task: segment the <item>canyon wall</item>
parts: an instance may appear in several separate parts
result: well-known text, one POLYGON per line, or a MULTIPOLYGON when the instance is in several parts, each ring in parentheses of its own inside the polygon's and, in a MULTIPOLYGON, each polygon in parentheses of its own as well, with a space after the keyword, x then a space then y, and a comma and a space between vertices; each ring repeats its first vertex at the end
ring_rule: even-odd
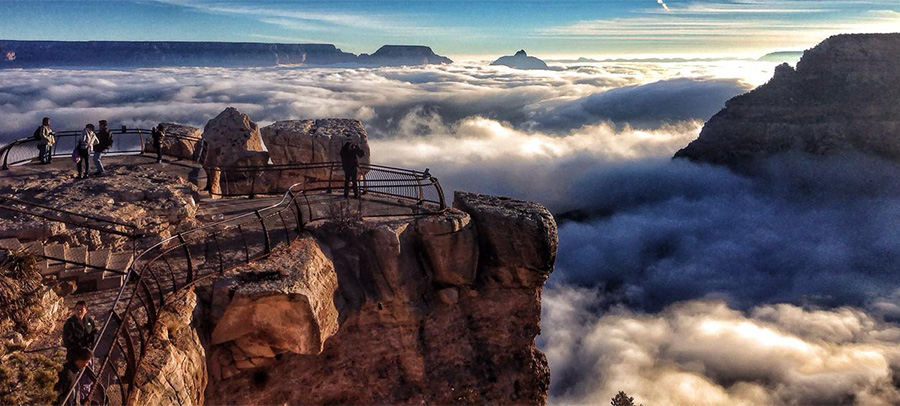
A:
POLYGON ((767 83, 750 92, 729 100, 724 108, 706 123, 699 137, 677 153, 675 157, 731 166, 736 168, 781 152, 797 151, 815 154, 837 153, 850 150, 900 161, 900 50, 900 34, 834 35, 805 53, 795 69, 785 63, 777 67, 773 78, 767 83))

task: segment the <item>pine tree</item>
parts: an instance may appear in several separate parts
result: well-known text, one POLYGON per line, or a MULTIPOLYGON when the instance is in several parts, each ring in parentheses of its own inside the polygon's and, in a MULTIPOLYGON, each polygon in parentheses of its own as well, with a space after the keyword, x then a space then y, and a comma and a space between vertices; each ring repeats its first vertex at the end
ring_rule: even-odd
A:
MULTIPOLYGON (((611 402, 611 406, 636 406, 634 402, 634 398, 627 395, 624 391, 620 391, 616 396, 612 398, 611 402)), ((639 405, 642 406, 644 405, 639 405)))

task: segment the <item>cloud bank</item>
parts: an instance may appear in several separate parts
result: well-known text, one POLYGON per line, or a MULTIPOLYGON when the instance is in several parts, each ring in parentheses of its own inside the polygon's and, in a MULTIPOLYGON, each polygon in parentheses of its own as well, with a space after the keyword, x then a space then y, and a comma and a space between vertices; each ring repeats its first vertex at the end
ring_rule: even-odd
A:
POLYGON ((545 203, 561 220, 558 265, 545 292, 544 336, 539 339, 553 368, 552 402, 604 404, 621 389, 645 404, 890 403, 899 400, 891 383, 898 356, 888 345, 898 334, 890 321, 900 317, 899 264, 900 258, 900 167, 868 157, 779 157, 759 167, 754 177, 742 177, 722 168, 670 160, 671 154, 697 136, 702 123, 730 97, 766 80, 774 63, 706 61, 614 61, 564 64, 559 71, 528 72, 474 64, 404 68, 340 69, 263 68, 259 69, 180 68, 108 71, 0 70, 0 139, 29 135, 43 116, 51 116, 57 129, 76 129, 102 118, 132 127, 147 127, 165 120, 200 126, 228 106, 235 106, 263 125, 282 119, 345 117, 361 119, 369 132, 374 162, 413 168, 430 167, 447 191, 460 189, 518 197, 545 203))
POLYGON ((639 403, 650 405, 697 405, 826 404, 888 405, 900 403, 900 392, 893 382, 900 367, 899 329, 874 319, 861 310, 845 307, 828 310, 810 309, 787 304, 762 305, 745 312, 732 309, 724 302, 716 300, 695 300, 677 303, 657 313, 648 314, 616 307, 601 316, 593 309, 603 300, 596 290, 565 288, 546 291, 543 297, 544 304, 542 345, 550 362, 552 374, 551 404, 606 404, 616 392, 625 391, 639 403))

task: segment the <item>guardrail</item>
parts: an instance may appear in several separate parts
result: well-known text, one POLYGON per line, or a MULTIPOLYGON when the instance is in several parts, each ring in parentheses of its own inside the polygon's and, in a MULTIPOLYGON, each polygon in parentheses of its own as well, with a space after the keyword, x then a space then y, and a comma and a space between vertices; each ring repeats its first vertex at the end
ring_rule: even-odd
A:
MULTIPOLYGON (((283 193, 284 189, 298 181, 306 193, 342 191, 344 187, 344 171, 340 162, 322 162, 324 163, 221 167, 207 167, 208 181, 212 186, 207 190, 212 194, 222 196, 244 196, 252 198, 262 195, 275 195, 283 193)), ((430 204, 438 205, 441 210, 447 207, 442 188, 437 178, 431 175, 428 169, 422 172, 413 170, 362 163, 359 167, 358 183, 360 193, 414 201, 417 205, 430 204)))
MULTIPOLYGON (((111 155, 135 155, 149 152, 146 148, 147 142, 150 138, 152 131, 147 129, 132 129, 124 128, 111 131, 113 139, 113 145, 103 153, 111 155)), ((39 158, 38 141, 30 137, 15 140, 8 144, 0 147, 0 155, 2 155, 2 165, 0 169, 6 170, 11 166, 34 162, 39 158)), ((79 138, 82 134, 82 130, 71 130, 54 132, 56 141, 51 149, 52 157, 69 156, 75 148, 79 138)), ((183 141, 193 146, 192 156, 174 155, 163 149, 164 155, 193 160, 199 162, 203 162, 207 151, 206 141, 197 137, 167 134, 165 139, 183 141)))

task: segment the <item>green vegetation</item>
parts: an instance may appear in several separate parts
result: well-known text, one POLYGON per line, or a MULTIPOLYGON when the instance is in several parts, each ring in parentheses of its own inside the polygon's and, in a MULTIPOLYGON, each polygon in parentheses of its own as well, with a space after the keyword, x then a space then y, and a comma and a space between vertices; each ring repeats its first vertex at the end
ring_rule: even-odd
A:
POLYGON ((57 396, 53 388, 57 379, 57 373, 64 359, 64 351, 56 351, 51 354, 25 353, 25 340, 38 333, 42 325, 39 320, 45 313, 42 300, 45 288, 41 281, 41 276, 36 267, 37 259, 21 250, 1 254, 5 255, 0 262, 0 405, 13 405, 52 404, 57 396))

